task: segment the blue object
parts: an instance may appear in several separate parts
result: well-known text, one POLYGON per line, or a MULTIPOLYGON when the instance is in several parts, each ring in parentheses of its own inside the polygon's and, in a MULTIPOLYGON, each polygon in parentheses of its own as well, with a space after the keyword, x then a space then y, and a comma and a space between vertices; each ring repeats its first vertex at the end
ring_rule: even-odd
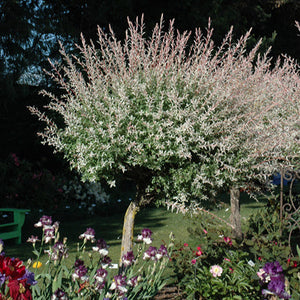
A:
MULTIPOLYGON (((277 173, 273 175, 273 177, 272 184, 276 185, 280 185, 281 183, 281 174, 279 173, 277 173)), ((283 179, 283 185, 285 186, 292 180, 286 180, 284 177, 283 179)))

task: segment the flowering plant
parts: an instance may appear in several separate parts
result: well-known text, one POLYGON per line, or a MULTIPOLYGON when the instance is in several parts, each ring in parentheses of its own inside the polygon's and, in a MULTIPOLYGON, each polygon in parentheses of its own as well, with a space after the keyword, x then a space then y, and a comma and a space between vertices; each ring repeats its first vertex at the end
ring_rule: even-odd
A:
POLYGON ((267 288, 262 290, 262 294, 266 296, 267 295, 273 295, 277 296, 281 299, 290 299, 291 297, 292 296, 288 293, 286 291, 285 276, 284 276, 282 267, 277 260, 274 262, 269 262, 264 265, 265 266, 256 273, 259 277, 263 286, 267 285, 267 288))
POLYGON ((25 267, 24 262, 17 258, 6 257, 4 252, 2 252, 4 243, 0 238, 0 300, 10 299, 17 300, 31 300, 32 298, 31 287, 37 283, 34 277, 34 273, 31 272, 25 267))
POLYGON ((223 268, 218 265, 213 265, 210 269, 210 273, 211 273, 213 277, 220 277, 222 275, 223 269, 223 268))
MULTIPOLYGON (((223 255, 217 256, 211 254, 217 254, 213 251, 209 253, 209 249, 199 246, 194 250, 186 244, 179 250, 179 254, 175 249, 176 256, 173 255, 175 261, 180 259, 180 252, 186 259, 189 258, 186 263, 183 275, 179 280, 179 284, 183 289, 187 299, 197 299, 201 296, 205 299, 261 299, 260 287, 255 280, 255 273, 254 264, 248 259, 248 254, 240 251, 233 251, 233 249, 223 249, 223 255)), ((229 245, 231 240, 228 236, 225 243, 229 245)), ((224 244, 219 247, 226 247, 226 244, 224 244)))
POLYGON ((37 260, 32 266, 36 274, 36 279, 40 282, 32 291, 34 299, 49 299, 53 300, 60 299, 138 299, 143 298, 143 295, 154 295, 165 283, 161 277, 164 270, 169 260, 170 244, 168 248, 164 244, 157 248, 149 245, 152 241, 152 231, 144 228, 138 239, 143 243, 138 245, 136 256, 132 250, 123 255, 121 261, 121 266, 118 271, 114 270, 118 265, 112 264, 112 260, 109 256, 108 245, 103 239, 96 239, 95 229, 91 228, 87 228, 85 232, 78 236, 82 241, 81 247, 78 246, 76 258, 71 268, 69 266, 70 257, 68 256, 67 239, 59 240, 59 222, 52 222, 51 216, 43 216, 35 225, 35 227, 41 227, 43 231, 42 239, 32 236, 27 241, 32 243, 34 248, 34 252, 37 256, 37 260), (44 268, 39 268, 42 251, 48 255, 48 260, 44 268), (41 246, 38 251, 36 247, 37 242, 41 242, 41 246), (43 248, 49 245, 48 249, 43 248))
POLYGON ((298 256, 289 256, 289 252, 284 251, 278 255, 278 261, 269 259, 285 247, 276 242, 268 241, 270 251, 266 254, 265 251, 260 252, 256 249, 249 249, 248 241, 244 241, 239 245, 216 226, 210 227, 210 222, 206 222, 200 229, 198 223, 197 230, 192 232, 199 236, 198 245, 190 247, 188 243, 181 244, 173 250, 172 260, 179 284, 185 292, 187 299, 192 299, 200 296, 206 299, 257 299, 275 297, 279 297, 286 300, 290 295, 292 299, 298 299, 300 294, 300 276, 299 267, 300 249, 297 247, 298 256))

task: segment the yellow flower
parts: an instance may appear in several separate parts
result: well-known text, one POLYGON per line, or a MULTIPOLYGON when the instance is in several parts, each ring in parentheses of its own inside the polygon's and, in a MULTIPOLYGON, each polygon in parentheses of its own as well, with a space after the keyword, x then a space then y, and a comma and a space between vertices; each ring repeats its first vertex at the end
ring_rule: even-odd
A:
POLYGON ((43 264, 39 261, 33 263, 33 268, 40 268, 42 265, 43 264))

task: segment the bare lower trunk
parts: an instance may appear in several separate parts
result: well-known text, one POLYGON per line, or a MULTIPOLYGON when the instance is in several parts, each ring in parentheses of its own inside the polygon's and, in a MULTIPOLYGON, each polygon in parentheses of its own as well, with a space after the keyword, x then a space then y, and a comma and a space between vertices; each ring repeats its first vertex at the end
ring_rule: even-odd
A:
POLYGON ((122 241, 121 248, 120 262, 119 264, 121 268, 122 264, 122 259, 123 255, 132 250, 133 240, 133 235, 134 223, 136 214, 139 210, 139 205, 136 201, 132 201, 128 207, 125 214, 124 219, 123 226, 122 241))
POLYGON ((231 213, 230 220, 233 227, 232 233, 234 238, 240 240, 242 239, 241 219, 240 210, 240 192, 238 188, 234 187, 233 186, 230 190, 230 195, 231 213))
POLYGON ((123 227, 122 240, 119 267, 120 265, 119 272, 123 271, 124 267, 122 264, 122 259, 123 255, 132 250, 133 246, 133 233, 134 227, 135 217, 140 208, 148 203, 145 196, 146 188, 147 187, 151 177, 145 176, 143 170, 137 169, 137 173, 140 177, 134 180, 137 182, 136 187, 136 193, 135 200, 131 201, 127 209, 124 218, 123 227))

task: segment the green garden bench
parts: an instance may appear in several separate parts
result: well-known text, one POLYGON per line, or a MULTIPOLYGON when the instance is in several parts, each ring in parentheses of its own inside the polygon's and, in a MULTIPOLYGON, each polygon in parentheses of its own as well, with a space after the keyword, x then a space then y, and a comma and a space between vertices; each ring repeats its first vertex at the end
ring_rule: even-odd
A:
POLYGON ((13 222, 6 223, 4 224, 0 224, 0 239, 4 240, 11 239, 15 239, 17 244, 20 244, 21 242, 22 227, 24 223, 25 219, 25 214, 31 210, 27 209, 22 209, 4 208, 0 208, 0 212, 4 212, 13 213, 13 222))

